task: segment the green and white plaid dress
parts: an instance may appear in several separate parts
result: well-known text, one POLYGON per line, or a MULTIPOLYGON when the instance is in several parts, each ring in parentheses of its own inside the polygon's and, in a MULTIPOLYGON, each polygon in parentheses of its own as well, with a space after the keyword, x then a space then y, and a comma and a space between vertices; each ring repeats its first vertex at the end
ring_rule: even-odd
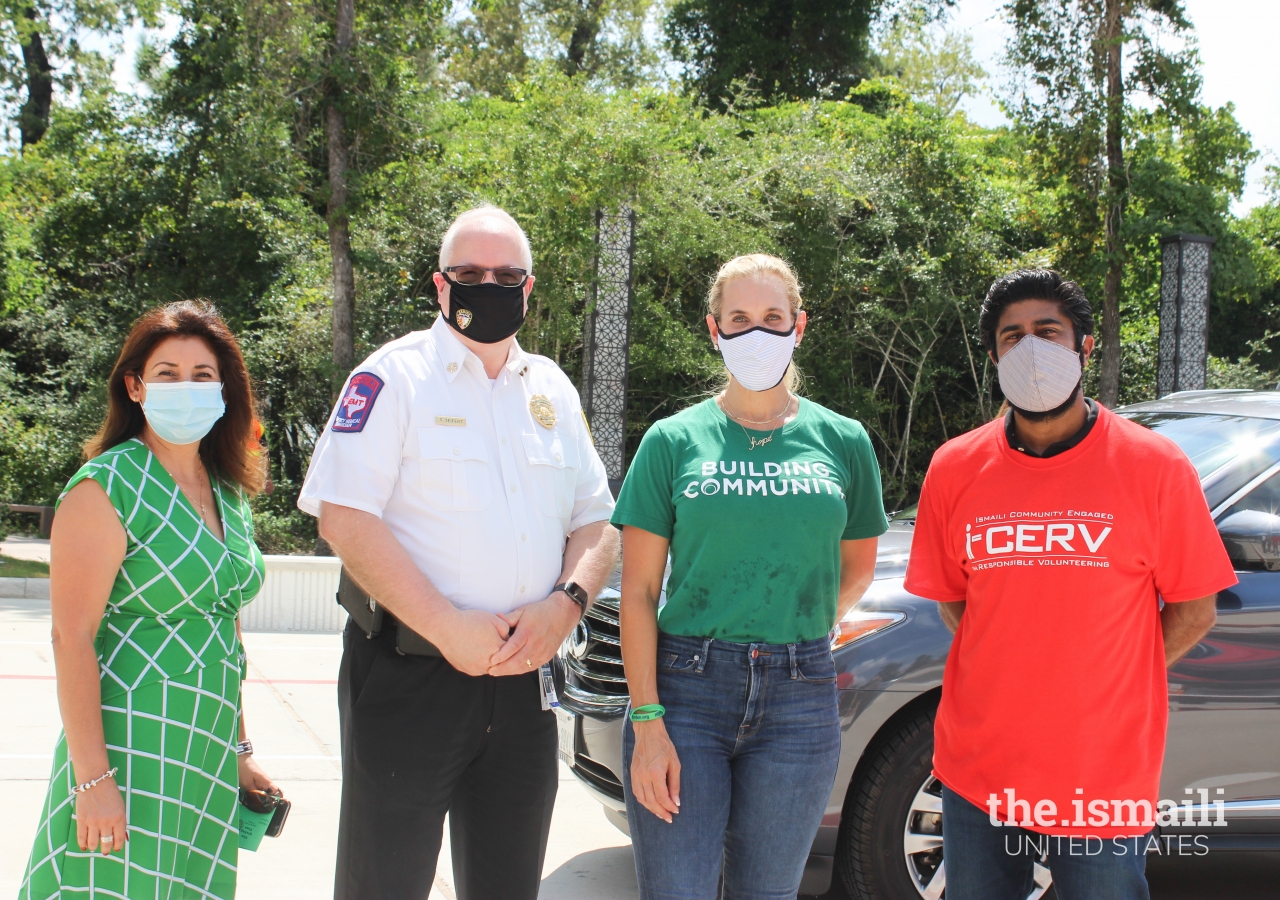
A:
POLYGON ((22 900, 77 896, 123 898, 232 898, 235 892, 238 843, 238 774, 236 757, 243 656, 234 627, 239 611, 261 588, 265 563, 254 542, 248 499, 238 488, 213 481, 226 539, 218 541, 164 468, 142 442, 130 439, 83 465, 62 494, 89 477, 104 487, 127 533, 127 550, 97 635, 104 728, 110 766, 118 766, 117 782, 124 795, 129 838, 123 855, 81 851, 77 842, 73 794, 74 775, 63 734, 56 747, 46 804, 19 895, 22 900))

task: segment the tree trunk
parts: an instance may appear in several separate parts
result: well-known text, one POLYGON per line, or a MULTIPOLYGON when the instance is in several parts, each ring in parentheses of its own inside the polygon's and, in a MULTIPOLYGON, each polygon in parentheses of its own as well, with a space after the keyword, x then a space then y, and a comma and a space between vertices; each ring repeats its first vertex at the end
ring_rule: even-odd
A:
POLYGON ((1108 185, 1104 226, 1108 265, 1105 277, 1102 328, 1102 355, 1100 376, 1099 401, 1108 408, 1115 408, 1119 401, 1121 351, 1119 297, 1125 264, 1123 247, 1120 232, 1128 186, 1123 157, 1124 95, 1122 67, 1124 0, 1106 0, 1105 9, 1104 36, 1106 55, 1106 144, 1108 185))
MULTIPOLYGON (((354 365, 354 280, 349 231, 347 176, 349 158, 345 131, 346 119, 342 107, 344 78, 331 74, 328 87, 325 114, 330 194, 326 212, 332 264, 333 294, 332 321, 332 356, 335 373, 335 396, 354 365)), ((344 75, 348 62, 347 57, 354 40, 354 0, 338 0, 333 68, 344 75)), ((312 551, 315 556, 334 556, 333 550, 323 537, 318 536, 312 551)))
MULTIPOLYGON (((345 114, 341 108, 343 88, 339 80, 335 79, 330 87, 326 118, 330 196, 327 209, 328 232, 333 272, 333 362, 337 377, 344 380, 354 364, 354 281, 349 232, 347 177, 348 163, 348 149, 345 132, 345 114)), ((353 43, 354 31, 354 0, 338 0, 334 68, 345 68, 347 55, 353 43)))
POLYGON ((19 23, 19 35, 26 73, 27 98, 19 112, 19 125, 22 149, 38 143, 47 131, 49 125, 53 88, 50 65, 36 19, 36 11, 31 5, 22 10, 23 21, 19 23))
POLYGON ((583 72, 588 51, 596 41, 600 29, 603 0, 588 0, 581 12, 570 38, 566 52, 566 69, 568 75, 575 75, 583 72))

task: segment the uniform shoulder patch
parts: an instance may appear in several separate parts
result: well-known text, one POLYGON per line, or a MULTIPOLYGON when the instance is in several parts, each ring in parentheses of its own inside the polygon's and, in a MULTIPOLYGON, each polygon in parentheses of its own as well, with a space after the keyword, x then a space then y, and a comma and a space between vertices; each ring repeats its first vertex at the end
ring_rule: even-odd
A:
POLYGON ((339 433, 356 433, 362 431, 373 408, 377 397, 384 385, 383 380, 378 376, 368 372, 359 372, 351 377, 346 390, 340 401, 332 423, 332 431, 339 433))

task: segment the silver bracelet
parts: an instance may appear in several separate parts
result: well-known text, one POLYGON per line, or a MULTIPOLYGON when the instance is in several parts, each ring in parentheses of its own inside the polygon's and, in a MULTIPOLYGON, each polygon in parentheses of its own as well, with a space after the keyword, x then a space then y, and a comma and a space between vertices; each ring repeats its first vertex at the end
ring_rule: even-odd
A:
POLYGON ((236 756, 251 756, 253 753, 253 748, 252 744, 249 740, 239 741, 236 747, 236 756))
POLYGON ((118 771, 118 767, 112 767, 108 771, 96 778, 86 782, 73 786, 71 792, 73 795, 82 793, 91 789, 107 779, 115 776, 118 771))

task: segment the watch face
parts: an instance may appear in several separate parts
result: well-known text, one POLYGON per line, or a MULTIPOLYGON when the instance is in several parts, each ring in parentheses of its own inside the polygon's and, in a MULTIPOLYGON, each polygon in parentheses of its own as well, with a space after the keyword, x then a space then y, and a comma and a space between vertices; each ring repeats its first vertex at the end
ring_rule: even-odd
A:
POLYGON ((585 610, 587 602, 586 595, 586 591, 579 585, 573 582, 567 582, 557 588, 565 593, 585 610))

